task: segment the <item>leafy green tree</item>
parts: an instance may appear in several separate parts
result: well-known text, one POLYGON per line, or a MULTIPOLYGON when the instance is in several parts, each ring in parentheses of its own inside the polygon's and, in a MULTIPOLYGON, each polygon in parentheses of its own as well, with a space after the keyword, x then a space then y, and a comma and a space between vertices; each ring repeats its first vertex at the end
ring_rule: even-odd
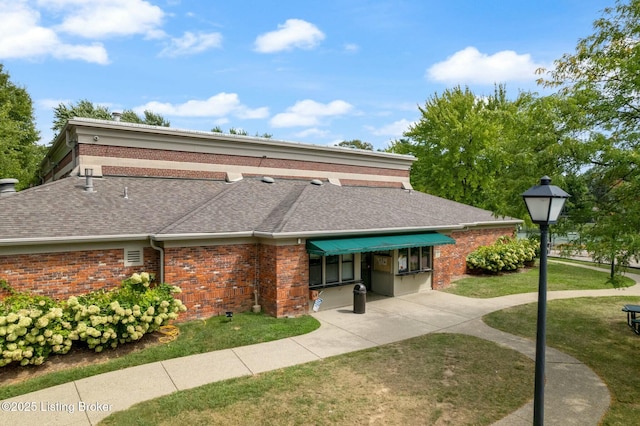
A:
POLYGON ((170 127, 170 122, 160 115, 147 110, 145 110, 142 118, 136 113, 132 110, 128 109, 122 112, 120 116, 120 120, 124 122, 143 124, 166 127, 170 127))
POLYGON ((237 129, 232 127, 232 128, 229 129, 229 134, 246 136, 248 134, 246 130, 241 129, 237 129))
POLYGON ((38 144, 39 134, 35 127, 32 101, 26 89, 17 86, 10 81, 10 75, 4 71, 4 67, 0 63, 0 178, 14 178, 19 180, 17 186, 18 190, 37 184, 38 180, 37 172, 39 164, 44 156, 45 148, 38 144))
POLYGON ((353 139, 355 140, 343 141, 339 143, 338 142, 338 146, 364 150, 368 150, 373 151, 373 148, 374 149, 372 144, 368 142, 364 142, 358 139, 353 139))
POLYGON ((418 107, 422 117, 403 134, 407 139, 402 139, 400 143, 393 143, 391 148, 393 152, 417 156, 411 172, 412 184, 416 189, 460 202, 478 206, 483 206, 482 188, 492 184, 499 159, 494 154, 499 152, 490 148, 497 145, 499 130, 486 113, 487 109, 486 102, 472 93, 468 88, 463 89, 459 86, 452 89, 446 89, 442 95, 436 94, 427 100, 424 107, 418 107))
MULTIPOLYGON (((54 110, 54 119, 52 129, 57 136, 68 120, 75 117, 90 118, 105 120, 114 120, 113 114, 108 107, 100 105, 94 105, 91 101, 84 99, 75 104, 73 103, 66 104, 60 103, 54 110)), ((170 122, 160 115, 147 110, 144 111, 144 117, 141 117, 132 110, 128 109, 123 111, 120 115, 120 121, 134 123, 170 127, 170 122)))
MULTIPOLYGON (((242 129, 238 129, 231 127, 233 128, 230 128, 228 133, 230 134, 239 135, 244 135, 244 136, 248 135, 248 132, 242 129)), ((255 136, 258 137, 270 139, 273 135, 268 133, 258 134, 260 133, 256 132, 255 136)), ((216 126, 210 130, 213 133, 224 133, 223 129, 219 126, 216 126)))
POLYGON ((417 157, 411 172, 411 183, 416 189, 457 201, 493 211, 496 215, 517 217, 527 219, 526 208, 520 195, 545 175, 551 176, 556 184, 561 185, 564 179, 580 168, 583 156, 576 128, 566 124, 567 109, 571 106, 559 96, 540 97, 523 91, 515 100, 508 99, 504 86, 497 86, 491 96, 477 96, 467 88, 456 87, 432 96, 421 109, 421 119, 409 128, 402 139, 393 142, 389 150, 393 152, 413 155, 417 157))
POLYGON ((594 33, 578 41, 575 52, 564 55, 556 61, 554 69, 539 81, 546 86, 557 88, 560 94, 572 100, 577 106, 580 113, 573 116, 574 121, 582 126, 590 144, 590 160, 591 168, 584 176, 591 190, 591 211, 589 215, 571 216, 582 228, 586 248, 594 258, 614 264, 618 272, 629 264, 631 259, 640 260, 640 209, 638 199, 640 192, 640 103, 640 43, 640 0, 631 0, 627 2, 617 1, 614 7, 606 8, 601 18, 594 22, 594 33))
POLYGON ((107 107, 100 105, 95 105, 90 101, 85 99, 80 101, 76 104, 71 103, 65 104, 61 103, 56 107, 54 109, 54 119, 52 129, 57 136, 65 125, 67 121, 75 117, 92 118, 106 120, 111 120, 113 119, 111 111, 107 107))

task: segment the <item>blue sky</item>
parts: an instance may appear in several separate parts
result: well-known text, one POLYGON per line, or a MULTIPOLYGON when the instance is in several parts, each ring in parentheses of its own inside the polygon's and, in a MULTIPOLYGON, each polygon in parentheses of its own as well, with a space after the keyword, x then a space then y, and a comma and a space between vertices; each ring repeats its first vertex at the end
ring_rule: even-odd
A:
POLYGON ((14 83, 27 89, 33 100, 42 143, 50 143, 54 106, 86 99, 109 107, 112 111, 149 109, 166 117, 173 127, 207 131, 215 127, 245 129, 250 135, 268 133, 276 139, 330 145, 345 140, 360 139, 383 149, 419 118, 418 106, 434 95, 456 85, 468 86, 478 95, 492 93, 495 83, 504 83, 511 98, 522 90, 546 93, 535 84, 535 68, 552 66, 554 60, 574 51, 578 39, 593 34, 593 21, 601 16, 602 9, 614 5, 614 0, 391 0, 270 0, 0 0, 0 60, 14 83))

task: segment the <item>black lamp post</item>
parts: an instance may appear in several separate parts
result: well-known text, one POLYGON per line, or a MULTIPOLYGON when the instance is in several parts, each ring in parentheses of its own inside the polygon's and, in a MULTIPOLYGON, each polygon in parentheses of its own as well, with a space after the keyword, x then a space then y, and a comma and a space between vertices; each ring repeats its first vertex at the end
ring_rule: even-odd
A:
POLYGON ((529 189, 522 195, 533 223, 539 224, 541 233, 539 279, 537 327, 535 371, 534 408, 533 422, 535 426, 544 424, 545 347, 546 343, 547 270, 547 245, 549 225, 556 223, 560 213, 569 194, 556 186, 550 185, 551 180, 547 175, 540 179, 540 184, 529 189))

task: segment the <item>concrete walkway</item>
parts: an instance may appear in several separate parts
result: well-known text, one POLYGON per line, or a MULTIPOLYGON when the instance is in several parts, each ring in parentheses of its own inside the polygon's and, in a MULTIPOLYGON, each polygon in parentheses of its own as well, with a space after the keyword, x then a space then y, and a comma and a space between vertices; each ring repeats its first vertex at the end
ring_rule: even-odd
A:
MULTIPOLYGON (((136 403, 213 382, 282 368, 436 332, 469 334, 509 347, 535 360, 535 342, 492 329, 481 321, 482 315, 509 307, 537 301, 537 293, 522 294, 486 299, 473 299, 435 291, 392 298, 372 297, 368 300, 365 314, 353 314, 351 307, 321 311, 313 315, 321 322, 321 327, 312 333, 271 342, 235 348, 148 364, 90 377, 6 400, 1 402, 0 425, 18 426, 39 424, 56 425, 94 425, 113 412, 127 409, 136 403)), ((546 349, 545 423, 549 425, 596 425, 609 407, 610 396, 606 387, 594 372, 575 359, 551 348, 546 349)), ((622 290, 599 290, 550 292, 547 300, 581 297, 619 296, 640 296, 640 283, 622 290)), ((532 401, 497 423, 501 426, 524 425, 532 424, 532 401)), ((627 274, 639 283, 640 275, 627 274)))

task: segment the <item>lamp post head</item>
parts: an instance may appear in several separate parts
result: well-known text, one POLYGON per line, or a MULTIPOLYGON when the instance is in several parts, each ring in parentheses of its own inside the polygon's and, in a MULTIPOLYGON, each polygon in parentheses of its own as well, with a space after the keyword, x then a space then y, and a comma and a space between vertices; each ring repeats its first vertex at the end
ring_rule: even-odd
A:
POLYGON ((551 179, 547 176, 540 178, 540 184, 532 187, 523 193, 522 195, 533 223, 540 224, 555 224, 563 207, 566 200, 570 195, 558 187, 551 184, 551 179))

